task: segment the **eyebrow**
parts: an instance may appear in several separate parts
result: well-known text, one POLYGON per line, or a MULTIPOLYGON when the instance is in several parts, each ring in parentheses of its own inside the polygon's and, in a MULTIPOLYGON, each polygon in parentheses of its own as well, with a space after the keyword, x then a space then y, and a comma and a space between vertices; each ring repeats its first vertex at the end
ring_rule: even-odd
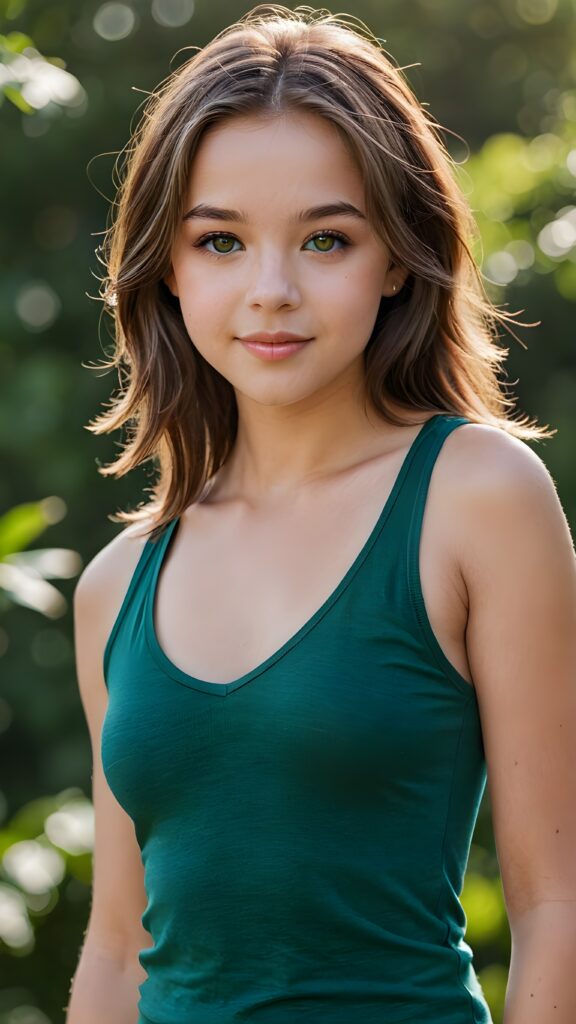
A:
MULTIPOLYGON (((346 216, 366 220, 366 215, 352 204, 345 201, 339 201, 316 206, 301 211, 290 219, 290 223, 302 223, 334 216, 346 216)), ((247 218, 241 211, 222 208, 201 203, 189 210, 183 217, 184 221, 195 219, 208 219, 242 223, 246 223, 247 218)))

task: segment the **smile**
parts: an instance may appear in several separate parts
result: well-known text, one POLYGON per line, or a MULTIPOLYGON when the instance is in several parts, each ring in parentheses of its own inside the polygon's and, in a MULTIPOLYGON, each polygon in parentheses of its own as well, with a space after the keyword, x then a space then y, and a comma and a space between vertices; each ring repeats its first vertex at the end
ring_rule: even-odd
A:
POLYGON ((275 361, 283 359, 295 354, 306 347, 309 343, 309 340, 297 341, 286 341, 278 343, 273 342, 253 341, 246 341, 239 339, 244 347, 253 354, 259 358, 269 361, 275 361))

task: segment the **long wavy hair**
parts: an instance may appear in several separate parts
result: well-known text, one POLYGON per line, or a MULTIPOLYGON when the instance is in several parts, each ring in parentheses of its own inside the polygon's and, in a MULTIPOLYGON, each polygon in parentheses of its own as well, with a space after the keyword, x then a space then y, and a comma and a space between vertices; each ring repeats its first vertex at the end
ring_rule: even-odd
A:
POLYGON ((457 181, 453 161, 442 141, 440 127, 418 101, 399 69, 362 21, 320 9, 260 4, 200 49, 151 93, 144 105, 141 120, 117 162, 118 194, 99 255, 106 269, 100 295, 115 324, 112 357, 90 369, 118 370, 119 389, 106 410, 86 427, 97 435, 126 426, 126 438, 116 460, 97 469, 104 476, 120 476, 151 460, 157 475, 149 498, 132 509, 108 516, 113 522, 142 522, 154 541, 166 524, 202 495, 206 485, 231 452, 237 435, 238 413, 233 386, 202 357, 188 335, 178 304, 163 281, 171 267, 171 252, 183 212, 191 165, 204 130, 220 121, 249 113, 275 114, 303 110, 320 115, 336 127, 363 176, 368 219, 390 250, 392 260, 410 272, 399 295, 383 298, 364 354, 365 399, 387 423, 404 425, 390 406, 412 413, 450 413, 498 427, 523 440, 539 440, 555 434, 525 416, 513 419, 498 373, 509 351, 498 344, 500 325, 508 330, 516 321, 488 298, 473 252, 479 229, 457 181))

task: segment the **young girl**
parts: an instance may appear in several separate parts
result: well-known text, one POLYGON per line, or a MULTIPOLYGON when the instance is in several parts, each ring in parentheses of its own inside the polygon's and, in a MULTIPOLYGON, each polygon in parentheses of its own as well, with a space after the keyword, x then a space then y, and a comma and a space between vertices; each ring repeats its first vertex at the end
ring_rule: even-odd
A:
POLYGON ((96 826, 93 905, 68 1010, 68 1024, 294 1024, 484 1024, 492 1019, 472 963, 459 896, 487 772, 498 854, 513 941, 505 1024, 572 1024, 576 1018, 576 772, 576 569, 570 532, 551 477, 526 441, 552 436, 536 424, 512 418, 495 372, 504 357, 494 329, 512 319, 488 302, 470 248, 474 224, 436 127, 395 66, 368 32, 322 10, 258 7, 196 54, 151 97, 130 149, 116 216, 108 238, 104 295, 116 321, 117 350, 108 365, 123 371, 120 394, 92 430, 132 429, 120 457, 101 472, 118 476, 151 459, 159 472, 151 500, 114 518, 129 525, 88 564, 75 591, 75 630, 79 686, 93 745, 96 826))

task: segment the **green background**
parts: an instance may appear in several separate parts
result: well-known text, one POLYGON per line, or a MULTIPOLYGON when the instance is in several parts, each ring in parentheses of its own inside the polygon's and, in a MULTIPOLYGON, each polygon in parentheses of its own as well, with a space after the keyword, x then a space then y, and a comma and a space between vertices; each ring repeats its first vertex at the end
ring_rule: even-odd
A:
MULTIPOLYGON (((80 568, 120 529, 106 517, 120 507, 135 506, 150 478, 142 468, 123 481, 105 481, 96 470, 115 455, 120 437, 95 438, 86 428, 118 381, 82 365, 98 363, 110 343, 110 329, 96 298, 101 268, 95 255, 114 191, 112 168, 148 91, 217 32, 253 7, 249 3, 199 0, 138 0, 104 4, 74 0, 0 0, 0 114, 2 210, 0 221, 0 729, 0 1024, 61 1024, 89 910, 91 861, 90 746, 75 677, 71 597, 80 568)), ((491 298, 536 327, 516 329, 518 340, 503 332, 501 343, 510 350, 505 382, 518 399, 518 408, 558 431, 554 438, 534 446, 551 471, 571 526, 576 520, 574 305, 576 298, 576 52, 573 46, 576 7, 570 0, 367 0, 349 3, 344 10, 365 22, 401 66, 418 97, 445 128, 445 140, 480 227, 482 243, 477 253, 491 298)), ((497 1024, 501 1021, 510 945, 486 794, 476 828, 463 898, 476 967, 497 1024)))

